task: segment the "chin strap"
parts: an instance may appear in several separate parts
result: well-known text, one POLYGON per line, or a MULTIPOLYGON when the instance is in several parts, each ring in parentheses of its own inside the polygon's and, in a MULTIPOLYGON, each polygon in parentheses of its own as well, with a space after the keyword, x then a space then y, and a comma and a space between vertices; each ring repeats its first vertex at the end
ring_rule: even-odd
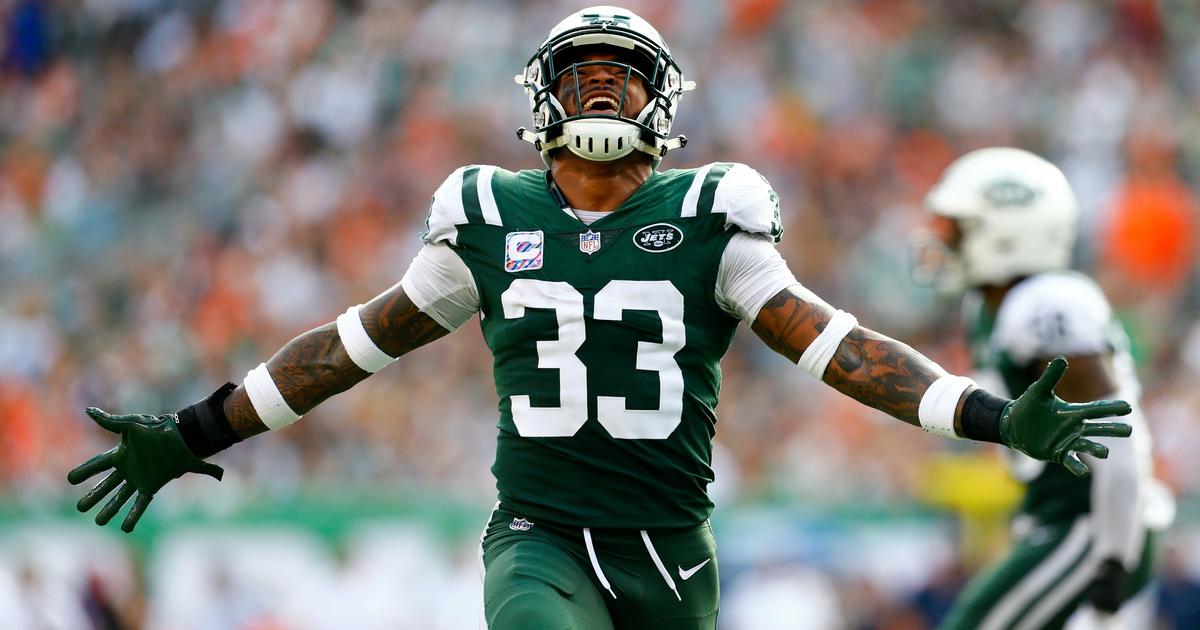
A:
MULTIPOLYGON (((633 144, 636 149, 655 157, 663 158, 669 151, 685 147, 688 141, 686 136, 681 135, 677 137, 666 140, 661 148, 646 143, 640 139, 636 139, 633 144)), ((564 145, 564 139, 561 135, 553 141, 543 142, 536 132, 531 131, 524 127, 516 129, 516 135, 518 139, 533 144, 537 151, 547 151, 564 145)))
POLYGON ((565 137, 561 134, 553 140, 545 142, 541 140, 536 132, 531 131, 524 127, 521 127, 516 130, 517 139, 531 143, 540 152, 548 151, 566 145, 565 137))
POLYGON ((656 157, 664 157, 669 151, 681 148, 687 145, 688 140, 686 136, 680 135, 678 137, 666 140, 661 148, 646 144, 639 139, 634 142, 635 148, 656 157))
POLYGON ((516 135, 519 140, 526 141, 534 145, 535 148, 539 151, 543 151, 543 144, 536 133, 531 131, 524 127, 519 127, 516 131, 516 135))

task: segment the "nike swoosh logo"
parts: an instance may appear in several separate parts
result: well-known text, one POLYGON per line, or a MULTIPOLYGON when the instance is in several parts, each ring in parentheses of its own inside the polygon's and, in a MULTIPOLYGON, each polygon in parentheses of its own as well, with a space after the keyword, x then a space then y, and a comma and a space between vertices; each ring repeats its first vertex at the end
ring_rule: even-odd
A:
POLYGON ((680 579, 684 581, 688 580, 691 577, 697 572, 709 563, 711 559, 707 559, 699 564, 689 569, 685 570, 681 567, 677 567, 680 579))

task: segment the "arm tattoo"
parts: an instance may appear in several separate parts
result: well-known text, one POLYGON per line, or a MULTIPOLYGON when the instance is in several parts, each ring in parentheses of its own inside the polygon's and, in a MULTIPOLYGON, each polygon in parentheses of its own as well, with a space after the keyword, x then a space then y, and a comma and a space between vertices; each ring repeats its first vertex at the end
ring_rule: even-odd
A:
POLYGON ((798 362, 804 351, 828 324, 834 312, 823 304, 810 303, 799 293, 789 287, 773 297, 761 308, 752 328, 767 345, 794 363, 798 362))
POLYGON ((398 357, 446 335, 450 332, 427 315, 421 312, 401 288, 398 287, 379 296, 367 304, 362 310, 360 315, 368 334, 384 352, 393 357, 398 357))
MULTIPOLYGON (((329 323, 305 333, 291 340, 267 362, 268 370, 284 399, 295 412, 302 415, 330 397, 347 390, 370 375, 355 365, 347 353, 339 337, 335 323, 329 323)), ((450 333, 415 306, 398 286, 368 303, 360 312, 365 330, 381 349, 394 358, 450 333)), ((239 386, 225 401, 224 410, 235 431, 243 438, 265 432, 267 428, 258 417, 243 386, 239 386)))
MULTIPOLYGON (((839 391, 863 403, 911 424, 919 425, 918 410, 921 398, 930 384, 945 373, 938 365, 905 344, 860 326, 855 328, 843 339, 825 372, 822 380, 839 391)), ((796 363, 804 351, 823 330, 833 316, 833 311, 826 305, 808 301, 797 291, 786 289, 767 302, 760 311, 752 328, 770 347, 796 363)))
POLYGON ((939 366, 909 346, 863 327, 856 327, 843 340, 824 376, 824 381, 845 394, 910 424, 919 425, 918 410, 922 396, 931 384, 946 373, 939 366))
POLYGON ((243 385, 239 385, 224 401, 223 408, 230 423, 236 434, 243 439, 259 434, 268 430, 259 418, 243 385))

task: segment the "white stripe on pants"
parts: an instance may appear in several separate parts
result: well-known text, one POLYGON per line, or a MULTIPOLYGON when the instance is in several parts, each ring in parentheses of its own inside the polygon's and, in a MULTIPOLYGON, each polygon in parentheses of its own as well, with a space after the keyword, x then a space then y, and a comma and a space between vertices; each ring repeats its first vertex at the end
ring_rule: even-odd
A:
POLYGON ((1068 569, 1084 552, 1091 540, 1092 529, 1089 515, 1084 515, 1077 519, 1069 532, 1052 552, 1031 572, 996 603, 983 620, 978 630, 1006 630, 1012 627, 1018 616, 1040 595, 1053 585, 1062 573, 1068 569))

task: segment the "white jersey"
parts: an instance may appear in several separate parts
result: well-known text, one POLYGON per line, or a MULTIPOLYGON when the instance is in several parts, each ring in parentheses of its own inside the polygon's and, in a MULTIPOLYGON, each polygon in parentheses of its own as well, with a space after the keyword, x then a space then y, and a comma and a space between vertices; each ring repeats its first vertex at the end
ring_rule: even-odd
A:
MULTIPOLYGON (((978 380, 991 390, 1017 396, 1035 379, 1039 362, 1057 356, 1083 356, 1102 355, 1110 357, 1118 389, 1104 396, 1130 401, 1134 412, 1122 419, 1133 426, 1133 434, 1127 439, 1096 439, 1110 448, 1109 459, 1098 461, 1085 456, 1094 472, 1089 482, 1081 479, 1080 492, 1090 492, 1090 501, 1074 505, 1088 505, 1097 524, 1096 544, 1109 553, 1133 562, 1141 548, 1143 520, 1134 516, 1142 512, 1151 482, 1151 440, 1139 403, 1140 389, 1126 335, 1101 289, 1089 278, 1076 272, 1051 272, 1027 278, 1010 289, 991 319, 978 299, 967 308, 975 311, 973 352, 981 373, 978 380)), ((1030 488, 1023 511, 1038 519, 1050 514, 1069 516, 1071 497, 1060 496, 1069 491, 1072 482, 1057 470, 1014 451, 1009 451, 1012 472, 1030 488)))

